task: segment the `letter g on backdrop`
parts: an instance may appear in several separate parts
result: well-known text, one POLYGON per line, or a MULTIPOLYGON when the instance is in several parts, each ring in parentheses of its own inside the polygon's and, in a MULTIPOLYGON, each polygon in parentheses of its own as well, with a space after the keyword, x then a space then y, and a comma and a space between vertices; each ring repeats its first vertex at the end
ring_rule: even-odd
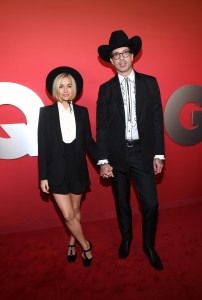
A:
POLYGON ((164 117, 165 125, 167 132, 173 141, 184 146, 189 146, 194 145, 202 141, 202 111, 192 111, 192 125, 196 127, 189 129, 184 128, 180 122, 180 112, 184 105, 188 103, 192 102, 196 104, 202 108, 202 87, 195 85, 188 85, 182 87, 178 89, 172 94, 167 103, 164 113, 164 117))

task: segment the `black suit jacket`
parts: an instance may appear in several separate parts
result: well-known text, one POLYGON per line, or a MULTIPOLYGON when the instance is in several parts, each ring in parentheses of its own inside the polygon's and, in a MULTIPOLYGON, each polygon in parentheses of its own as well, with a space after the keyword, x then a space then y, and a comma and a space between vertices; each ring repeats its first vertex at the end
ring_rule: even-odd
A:
MULTIPOLYGON (((40 180, 46 179, 52 184, 57 185, 62 183, 64 179, 66 171, 68 167, 65 163, 63 142, 62 139, 62 135, 60 127, 59 114, 57 103, 49 106, 43 107, 40 109, 38 129, 38 153, 39 175, 40 180)), ((92 137, 89 118, 88 112, 87 108, 74 104, 73 106, 74 110, 76 125, 76 149, 77 167, 77 171, 78 177, 80 181, 86 183, 86 185, 90 184, 86 158, 86 152, 88 152, 90 156, 96 164, 97 160, 96 145, 92 137)))
MULTIPOLYGON (((96 140, 98 152, 98 159, 108 159, 114 170, 127 171, 126 160, 125 125, 125 120, 124 107, 118 75, 117 75, 100 86, 97 104, 97 125, 96 140)), ((153 166, 153 157, 157 154, 164 155, 164 140, 163 117, 160 93, 157 81, 154 77, 136 72, 135 73, 136 97, 136 102, 137 124, 144 166, 146 171, 149 171, 153 166)))

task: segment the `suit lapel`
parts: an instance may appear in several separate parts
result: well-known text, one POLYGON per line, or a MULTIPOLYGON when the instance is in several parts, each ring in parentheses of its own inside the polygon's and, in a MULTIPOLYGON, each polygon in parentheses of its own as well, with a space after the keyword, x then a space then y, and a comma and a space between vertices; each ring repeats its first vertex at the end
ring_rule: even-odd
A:
POLYGON ((140 95, 144 95, 145 89, 141 79, 139 73, 135 72, 135 80, 136 96, 136 110, 137 118, 140 114, 142 109, 143 102, 141 98, 143 97, 140 95))
POLYGON ((79 132, 80 120, 78 114, 78 106, 74 104, 73 105, 74 112, 76 127, 76 138, 78 133, 79 132))
POLYGON ((81 132, 81 114, 80 116, 81 111, 80 111, 78 106, 75 104, 73 104, 74 113, 76 126, 76 152, 78 151, 79 147, 80 140, 79 136, 81 132))
POLYGON ((57 137, 58 137, 58 142, 60 145, 62 149, 62 151, 64 150, 62 140, 62 135, 60 125, 59 113, 58 108, 58 106, 56 102, 52 107, 53 109, 52 108, 51 121, 52 121, 54 125, 54 129, 57 137))
POLYGON ((120 113, 123 120, 125 120, 125 116, 123 100, 121 91, 120 84, 118 77, 118 75, 116 75, 113 79, 113 87, 112 85, 113 93, 115 98, 116 104, 117 102, 117 107, 120 113))

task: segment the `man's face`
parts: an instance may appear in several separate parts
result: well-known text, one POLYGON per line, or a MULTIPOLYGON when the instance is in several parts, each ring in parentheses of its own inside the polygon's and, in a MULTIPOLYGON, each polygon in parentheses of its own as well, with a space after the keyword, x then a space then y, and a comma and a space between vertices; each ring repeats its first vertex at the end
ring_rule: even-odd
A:
POLYGON ((112 54, 110 60, 113 65, 116 69, 119 74, 125 77, 129 75, 132 69, 133 55, 128 47, 120 47, 122 48, 118 48, 112 51, 112 54))

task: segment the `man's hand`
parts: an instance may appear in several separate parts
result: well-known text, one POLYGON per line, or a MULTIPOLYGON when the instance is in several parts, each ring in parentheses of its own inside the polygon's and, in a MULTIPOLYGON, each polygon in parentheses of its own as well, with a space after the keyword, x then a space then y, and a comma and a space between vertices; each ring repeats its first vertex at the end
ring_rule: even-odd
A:
POLYGON ((113 172, 113 168, 107 163, 100 166, 100 176, 102 176, 104 178, 114 177, 113 172))
POLYGON ((157 158, 156 157, 153 161, 154 172, 155 174, 156 175, 162 172, 162 171, 164 164, 164 160, 161 160, 157 158))

